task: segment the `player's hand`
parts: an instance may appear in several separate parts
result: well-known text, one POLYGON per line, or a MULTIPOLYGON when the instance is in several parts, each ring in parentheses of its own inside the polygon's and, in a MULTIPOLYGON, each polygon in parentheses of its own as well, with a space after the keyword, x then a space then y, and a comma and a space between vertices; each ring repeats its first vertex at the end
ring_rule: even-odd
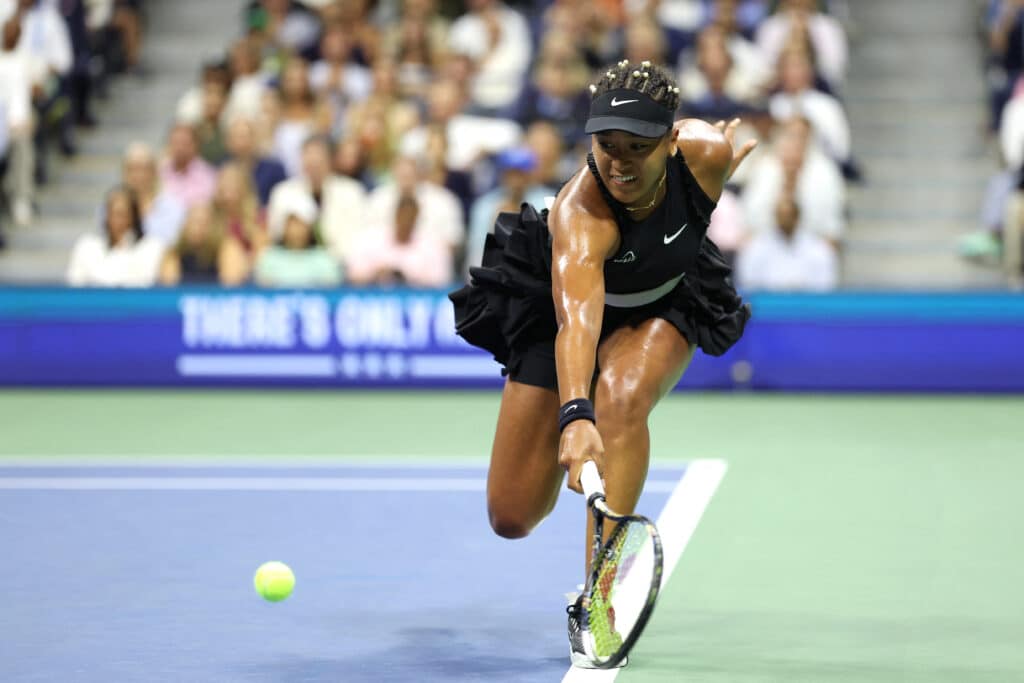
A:
POLYGON ((755 139, 747 140, 739 150, 736 149, 735 140, 735 133, 736 129, 742 120, 737 117, 727 123, 721 120, 714 125, 723 134, 733 151, 733 156, 726 179, 730 179, 736 170, 743 161, 757 145, 758 141, 755 139))
POLYGON ((581 470, 584 462, 592 459, 596 464, 599 471, 603 471, 604 446, 601 437, 594 423, 587 420, 576 420, 568 425, 562 433, 559 450, 559 464, 568 471, 567 487, 578 493, 583 493, 580 481, 581 470))

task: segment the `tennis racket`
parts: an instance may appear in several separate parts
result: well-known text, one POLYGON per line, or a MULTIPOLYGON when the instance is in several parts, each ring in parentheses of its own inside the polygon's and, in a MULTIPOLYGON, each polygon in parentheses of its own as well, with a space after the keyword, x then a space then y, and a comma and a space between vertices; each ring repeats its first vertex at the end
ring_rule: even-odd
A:
POLYGON ((594 517, 593 556, 582 604, 586 618, 587 631, 585 651, 596 668, 613 668, 620 664, 639 638, 652 613, 659 593, 663 568, 663 557, 661 540, 655 525, 647 518, 635 515, 621 515, 608 508, 598 469, 592 460, 582 466, 581 480, 588 506, 594 517), (605 519, 617 523, 607 542, 602 542, 605 519))

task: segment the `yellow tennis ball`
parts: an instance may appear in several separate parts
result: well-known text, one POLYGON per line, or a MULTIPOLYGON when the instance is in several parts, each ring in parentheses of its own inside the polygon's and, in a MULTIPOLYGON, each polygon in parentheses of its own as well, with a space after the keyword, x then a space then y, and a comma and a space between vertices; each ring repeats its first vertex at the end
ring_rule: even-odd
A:
POLYGON ((258 568, 254 577, 255 590, 267 601, 278 602, 287 598, 292 592, 295 582, 295 577, 291 569, 282 562, 273 561, 265 563, 258 568))

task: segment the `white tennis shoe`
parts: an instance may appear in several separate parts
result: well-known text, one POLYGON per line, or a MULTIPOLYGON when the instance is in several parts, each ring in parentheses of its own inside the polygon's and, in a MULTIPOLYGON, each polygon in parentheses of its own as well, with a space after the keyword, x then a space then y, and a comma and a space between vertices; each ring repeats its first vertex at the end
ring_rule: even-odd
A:
MULTIPOLYGON (((567 628, 570 647, 570 661, 573 666, 580 668, 591 669, 602 668, 595 665, 596 658, 594 640, 587 624, 587 614, 582 605, 582 595, 576 592, 565 594, 569 604, 566 609, 568 616, 568 623, 567 628)), ((628 657, 624 657, 614 668, 620 668, 628 665, 628 657)))

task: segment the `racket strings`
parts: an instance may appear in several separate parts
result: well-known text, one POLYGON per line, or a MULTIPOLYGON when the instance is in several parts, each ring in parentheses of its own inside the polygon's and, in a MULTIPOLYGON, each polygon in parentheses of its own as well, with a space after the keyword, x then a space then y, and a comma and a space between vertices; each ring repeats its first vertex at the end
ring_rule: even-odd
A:
POLYGON ((647 534, 642 525, 627 524, 626 528, 617 529, 610 544, 605 550, 590 599, 588 627, 594 640, 595 653, 600 657, 609 657, 623 646, 623 632, 628 633, 632 625, 627 625, 627 629, 615 628, 615 605, 617 590, 628 579, 630 568, 634 565, 637 555, 643 547, 647 534))

